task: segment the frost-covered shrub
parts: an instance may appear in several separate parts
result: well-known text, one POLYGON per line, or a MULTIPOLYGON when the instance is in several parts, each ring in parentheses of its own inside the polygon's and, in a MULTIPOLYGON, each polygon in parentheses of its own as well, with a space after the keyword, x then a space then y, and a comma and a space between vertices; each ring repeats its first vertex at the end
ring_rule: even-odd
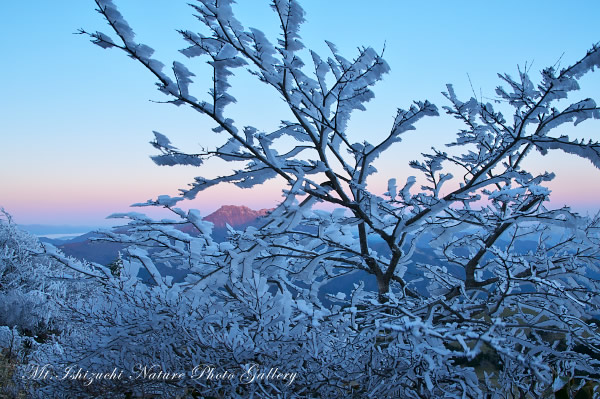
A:
MULTIPOLYGON (((97 288, 97 281, 82 278, 86 277, 46 254, 40 242, 34 237, 18 228, 12 221, 8 214, 3 211, 0 220, 0 350, 3 356, 3 366, 10 365, 12 381, 9 392, 0 391, 3 394, 23 394, 23 388, 35 393, 37 385, 34 381, 23 378, 39 354, 52 348, 60 348, 58 341, 61 335, 69 331, 72 327, 70 312, 80 298, 92 295, 97 288)), ((74 260, 65 258, 63 262, 76 264, 74 260)), ((82 270, 86 270, 86 265, 79 264, 82 270)))
POLYGON ((39 255, 42 251, 40 244, 36 238, 17 228, 5 213, 0 220, 0 325, 17 328, 21 334, 26 333, 32 336, 52 328, 53 319, 56 307, 53 299, 64 295, 64 287, 62 283, 53 279, 61 277, 57 274, 58 269, 52 261, 39 255))

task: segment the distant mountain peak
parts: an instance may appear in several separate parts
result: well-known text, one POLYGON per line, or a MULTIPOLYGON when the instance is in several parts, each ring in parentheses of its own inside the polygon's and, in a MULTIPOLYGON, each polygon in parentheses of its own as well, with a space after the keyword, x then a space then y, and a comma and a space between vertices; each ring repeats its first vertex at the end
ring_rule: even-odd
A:
POLYGON ((226 224, 228 224, 233 227, 238 227, 253 223, 255 221, 259 218, 266 215, 271 209, 265 209, 255 210, 243 205, 223 205, 217 210, 204 218, 204 220, 212 222, 216 228, 224 228, 226 224))

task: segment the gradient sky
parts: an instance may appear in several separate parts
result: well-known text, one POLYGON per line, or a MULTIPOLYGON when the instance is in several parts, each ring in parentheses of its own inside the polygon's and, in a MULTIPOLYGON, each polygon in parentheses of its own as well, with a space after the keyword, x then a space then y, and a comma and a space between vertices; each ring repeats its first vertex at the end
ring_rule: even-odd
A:
MULTIPOLYGON (((105 217, 110 213, 128 211, 128 205, 164 194, 174 195, 197 175, 218 173, 222 165, 209 164, 207 170, 182 167, 157 167, 148 157, 156 152, 149 144, 154 129, 168 135, 176 146, 194 152, 199 144, 209 147, 218 143, 209 120, 191 110, 153 102, 167 99, 156 90, 152 75, 122 53, 93 46, 85 37, 72 34, 81 28, 111 33, 90 0, 32 1, 0 1, 0 72, 3 94, 0 98, 0 205, 12 214, 18 224, 106 225, 105 217)), ((378 138, 390 129, 396 107, 408 107, 412 100, 428 99, 440 107, 446 103, 440 94, 452 82, 460 96, 466 99, 474 92, 491 99, 499 82, 496 72, 516 73, 517 65, 530 65, 533 79, 539 78, 538 70, 558 62, 564 66, 578 60, 599 38, 600 1, 580 1, 570 5, 557 1, 517 1, 407 2, 403 1, 311 0, 302 2, 307 20, 301 32, 306 46, 328 56, 323 39, 333 41, 346 58, 354 58, 357 46, 371 46, 379 50, 385 46, 385 57, 393 71, 374 89, 376 97, 365 112, 354 114, 350 128, 354 137, 378 138)), ((118 6, 137 34, 137 40, 156 49, 156 57, 168 65, 174 60, 186 61, 177 51, 186 46, 174 29, 200 30, 184 0, 116 0, 118 6)), ((531 169, 556 171, 557 177, 551 186, 554 206, 569 204, 584 212, 600 209, 600 172, 587 161, 553 154, 546 157, 536 156, 531 162, 531 169)), ((410 173, 406 164, 434 145, 439 147, 452 140, 457 124, 444 117, 422 123, 375 166, 382 172, 371 182, 374 191, 382 192, 389 176, 403 182, 410 173)), ((277 96, 241 71, 232 81, 232 93, 239 101, 229 110, 239 125, 253 125, 262 130, 272 129, 288 114, 277 96)), ((271 207, 280 199, 280 186, 274 181, 262 189, 250 191, 226 186, 208 191, 189 205, 207 214, 222 204, 244 204, 254 208, 271 207)), ((247 26, 259 28, 273 39, 277 34, 277 21, 264 0, 239 0, 237 17, 247 26)), ((185 63, 196 72, 196 98, 206 92, 210 76, 203 76, 203 59, 185 63)), ((600 98, 600 71, 584 77, 582 96, 600 98)), ((598 121, 582 123, 575 131, 560 132, 576 137, 600 138, 598 121)))

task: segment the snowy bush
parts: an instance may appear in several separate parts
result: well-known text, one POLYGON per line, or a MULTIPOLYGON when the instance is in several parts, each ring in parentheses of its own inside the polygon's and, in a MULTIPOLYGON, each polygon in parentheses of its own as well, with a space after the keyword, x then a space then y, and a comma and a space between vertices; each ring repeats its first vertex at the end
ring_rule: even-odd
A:
POLYGON ((17 328, 20 333, 26 333, 32 336, 52 328, 53 319, 55 310, 52 299, 64 296, 64 287, 60 281, 51 279, 52 277, 58 278, 57 269, 48 259, 44 259, 37 256, 42 251, 39 243, 36 238, 18 229, 12 222, 7 214, 3 214, 4 216, 0 221, 0 325, 17 328))
MULTIPOLYGON (((62 347, 58 343, 61 334, 65 334, 72 328, 71 311, 82 298, 92 297, 98 285, 95 280, 84 280, 85 275, 73 272, 73 268, 67 268, 62 262, 73 265, 78 263, 61 255, 59 262, 47 255, 40 242, 34 237, 18 228, 12 221, 10 216, 3 210, 0 219, 0 349, 1 365, 13 369, 10 374, 11 383, 7 386, 10 391, 0 390, 0 394, 11 395, 23 394, 25 389, 37 392, 35 380, 23 378, 42 352, 62 347)), ((79 263, 79 268, 85 271, 89 266, 79 263)))

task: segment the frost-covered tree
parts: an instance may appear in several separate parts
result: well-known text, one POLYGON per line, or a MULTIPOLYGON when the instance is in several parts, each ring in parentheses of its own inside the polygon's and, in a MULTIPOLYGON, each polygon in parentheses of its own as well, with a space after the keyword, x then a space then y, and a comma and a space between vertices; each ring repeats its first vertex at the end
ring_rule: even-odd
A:
MULTIPOLYGON (((18 229, 12 220, 11 216, 2 209, 0 213, 0 325, 15 329, 19 333, 42 341, 50 331, 61 325, 57 303, 66 298, 68 288, 64 283, 64 279, 62 275, 67 269, 48 258, 37 256, 44 251, 37 239, 29 234, 18 229)), ((4 344, 0 344, 0 348, 5 348, 4 344)))
POLYGON ((305 49, 299 34, 305 14, 296 0, 274 0, 270 5, 280 20, 281 35, 273 41, 257 28, 246 28, 233 16, 232 1, 201 0, 191 5, 205 32, 179 31, 188 46, 181 51, 192 63, 205 59, 214 73, 197 79, 208 86, 208 93, 192 93, 193 68, 175 61, 170 71, 152 57, 153 49, 136 41, 133 31, 111 0, 95 0, 113 33, 80 31, 101 47, 122 50, 156 77, 158 89, 174 104, 188 106, 215 124, 213 130, 227 138, 218 148, 187 152, 177 149, 165 135, 155 132, 156 164, 202 166, 205 160, 214 156, 230 163, 231 171, 216 178, 199 177, 177 197, 164 196, 140 205, 168 208, 178 220, 154 220, 136 213, 114 215, 131 219, 128 233, 106 232, 106 239, 131 244, 123 257, 120 276, 114 277, 103 268, 94 274, 106 290, 77 309, 94 337, 74 333, 63 341, 73 362, 116 365, 125 369, 155 364, 166 370, 191 370, 199 363, 237 372, 257 367, 295 373, 294 382, 185 379, 156 383, 141 379, 138 386, 103 381, 108 387, 141 392, 144 388, 203 395, 287 397, 392 397, 536 397, 561 389, 571 378, 593 390, 600 372, 599 356, 600 334, 593 319, 600 304, 600 219, 583 217, 566 208, 551 209, 546 185, 555 176, 551 173, 536 174, 523 169, 523 161, 534 151, 558 150, 584 158, 600 168, 600 143, 571 139, 560 132, 566 125, 600 117, 600 110, 592 99, 569 103, 568 94, 579 89, 579 78, 600 65, 600 48, 594 46, 582 59, 561 70, 546 68, 536 83, 522 70, 516 78, 504 74, 496 91, 503 113, 475 98, 462 102, 448 84, 444 111, 464 124, 446 151, 436 149, 410 165, 416 172, 401 186, 392 178, 384 194, 368 191, 368 179, 377 172, 371 164, 384 152, 391 151, 421 118, 438 116, 438 108, 427 101, 417 101, 407 109, 399 109, 386 137, 381 142, 353 141, 346 128, 354 110, 363 110, 374 95, 371 89, 390 69, 382 56, 370 47, 360 48, 354 60, 345 59, 330 42, 327 57, 305 49), (232 232, 225 243, 211 238, 212 226, 195 211, 185 212, 176 206, 180 201, 199 197, 207 187, 227 183, 250 189, 278 176, 284 183, 284 199, 258 226, 232 232), (292 116, 272 132, 235 121, 227 113, 227 106, 236 100, 229 91, 229 77, 244 67, 288 106, 292 116), (327 284, 351 279, 355 282, 336 295, 325 296, 327 284), (186 278, 179 282, 162 272, 171 268, 185 269, 186 278), (333 212, 312 209, 317 202, 337 206, 333 212), (362 280, 375 279, 377 292, 366 290, 362 280), (197 233, 186 233, 176 227, 182 224, 193 224, 197 233), (435 258, 418 257, 424 248, 434 252, 435 258), (142 269, 149 277, 144 281, 139 276, 142 269))
MULTIPOLYGON (((85 275, 78 272, 74 274, 73 269, 88 270, 89 266, 64 257, 61 253, 59 263, 44 252, 42 245, 36 238, 18 228, 8 213, 0 208, 0 397, 23 397, 24 393, 30 389, 35 393, 37 386, 36 381, 21 378, 29 367, 30 362, 37 363, 40 354, 60 348, 54 345, 59 335, 69 332, 71 325, 71 310, 80 298, 91 297, 98 286, 96 279, 85 280, 85 275), (16 372, 17 365, 21 368, 20 372, 16 372), (67 268, 63 263, 72 266, 67 268)), ((59 357, 53 357, 51 361, 58 361, 59 357)))

